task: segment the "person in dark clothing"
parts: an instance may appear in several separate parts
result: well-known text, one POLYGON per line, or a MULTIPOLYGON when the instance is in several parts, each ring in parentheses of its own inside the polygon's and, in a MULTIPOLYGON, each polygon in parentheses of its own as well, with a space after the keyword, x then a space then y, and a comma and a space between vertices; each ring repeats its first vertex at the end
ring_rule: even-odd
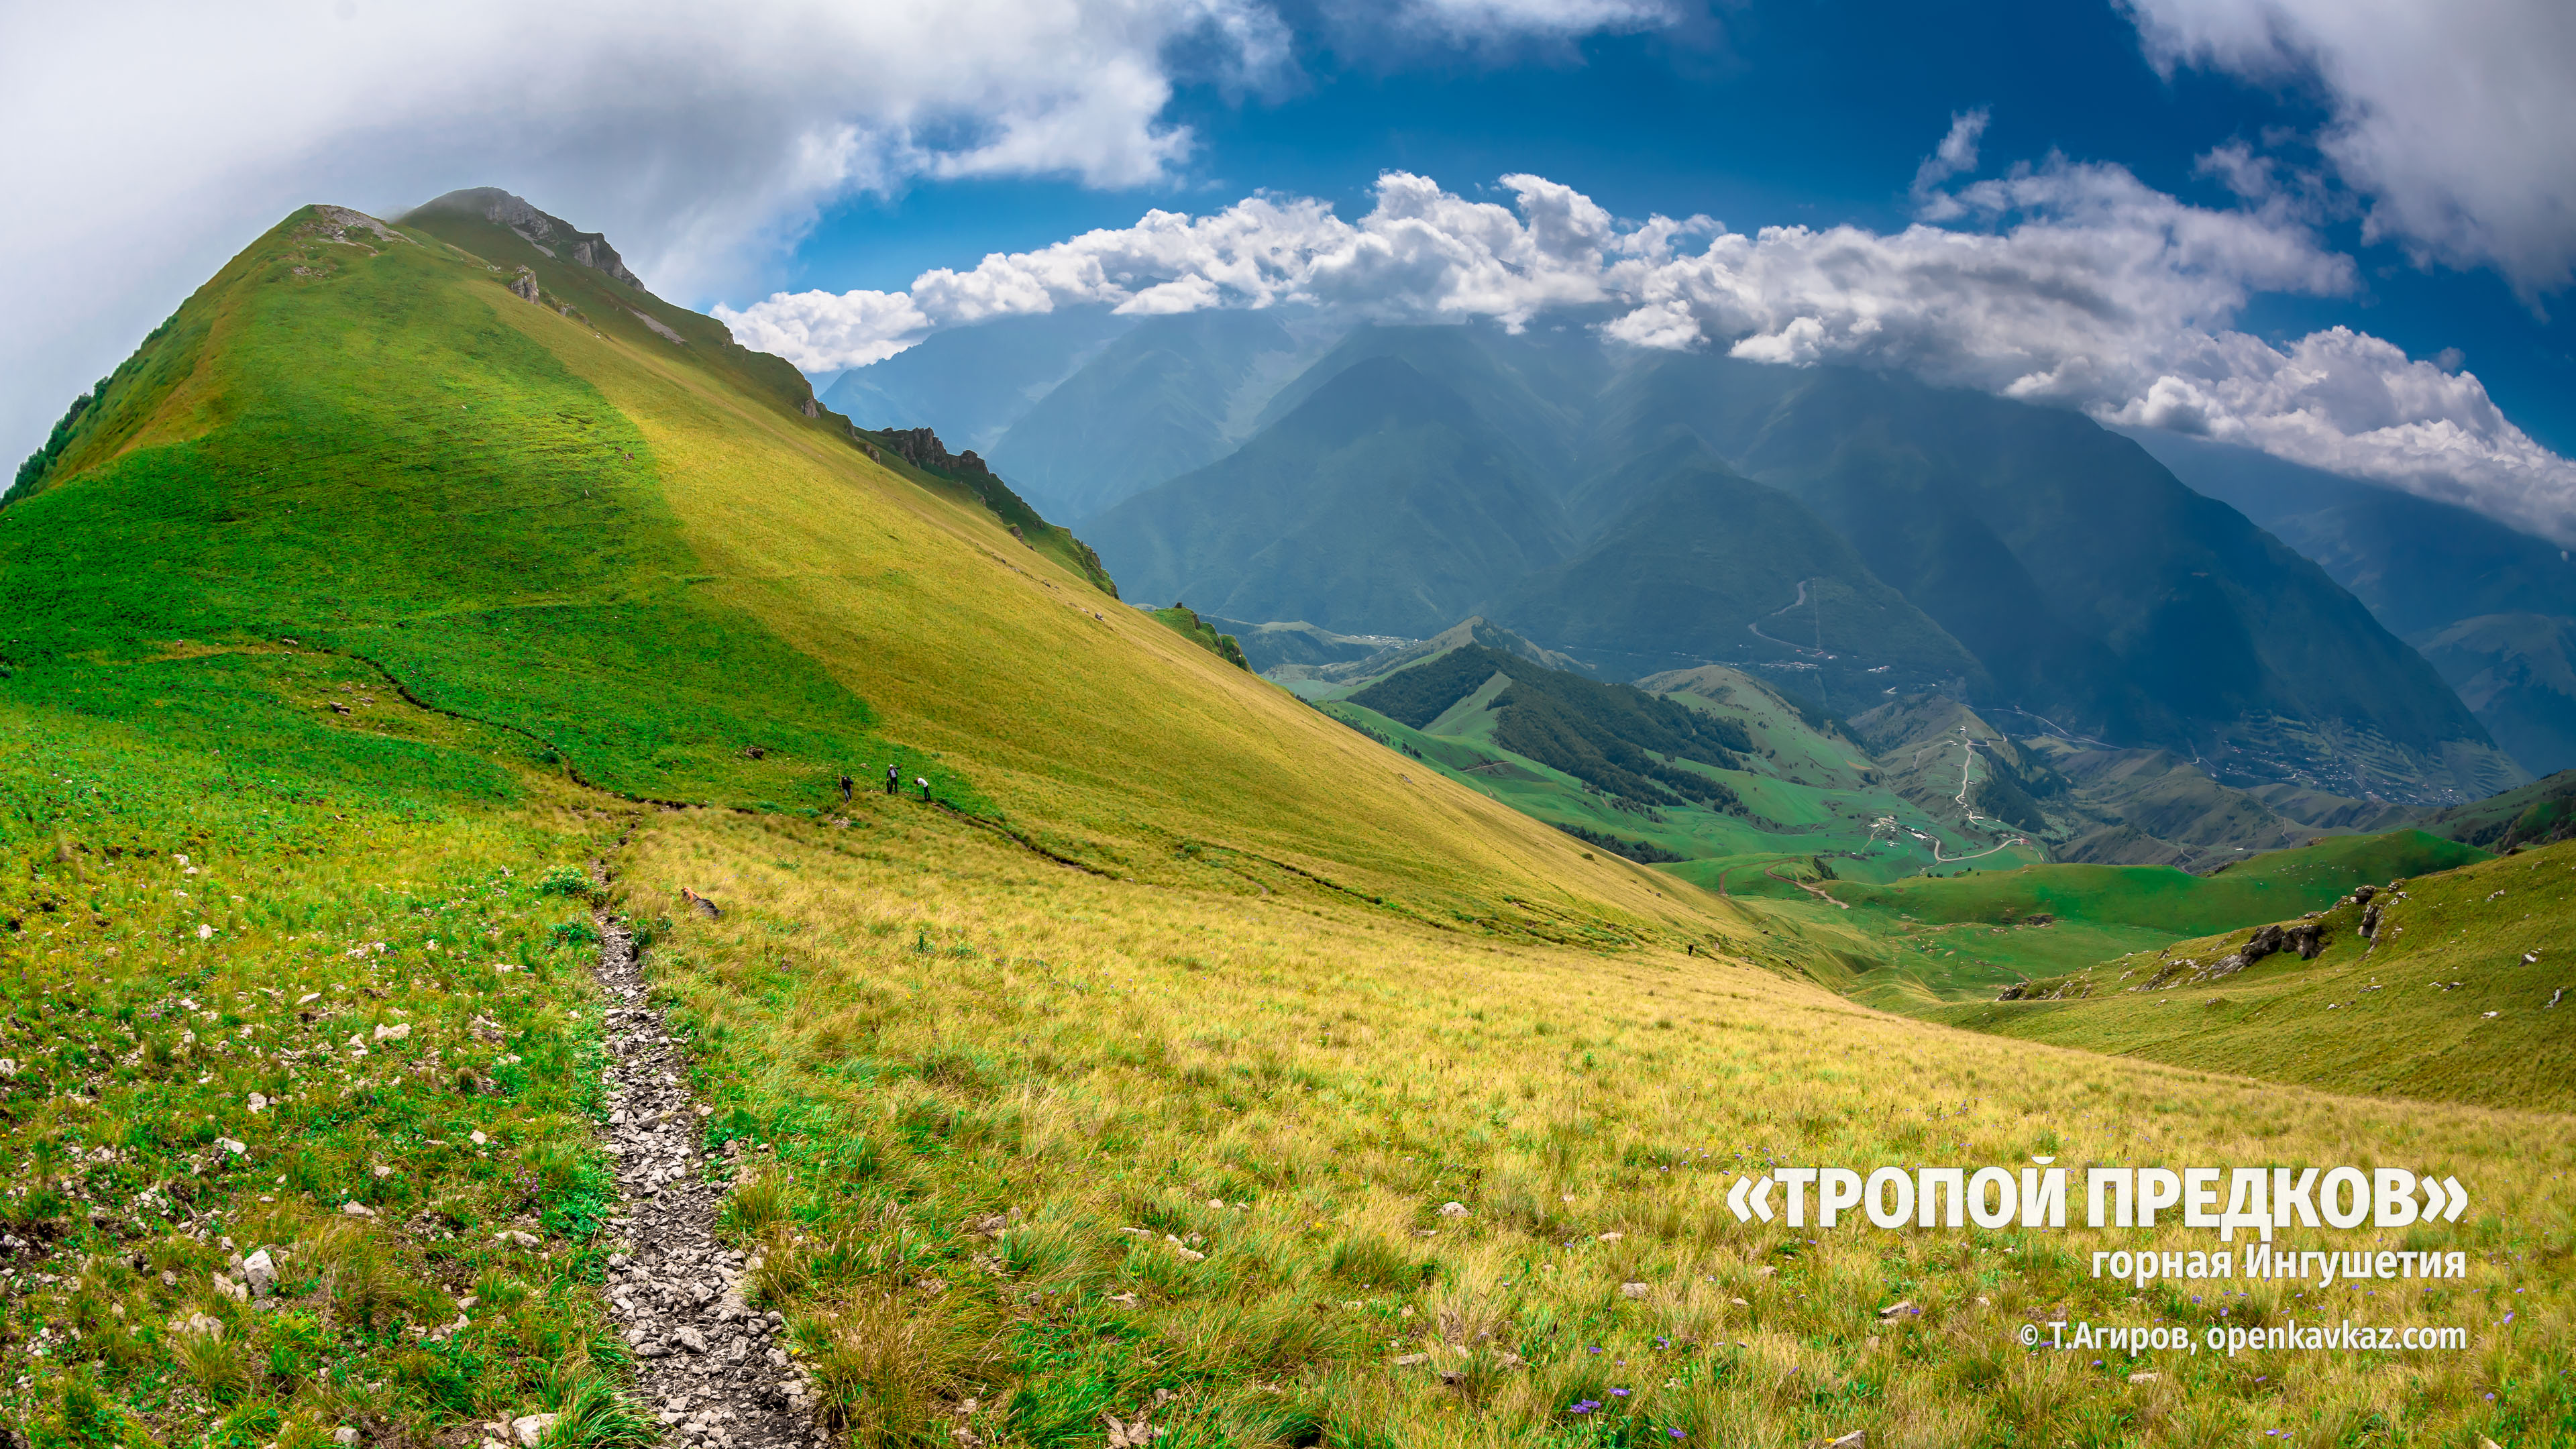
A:
POLYGON ((927 802, 931 800, 931 791, 930 784, 925 777, 916 777, 916 784, 921 790, 923 800, 927 802))
POLYGON ((891 763, 886 767, 886 781, 885 792, 890 795, 898 794, 899 778, 899 773, 896 765, 891 763))
POLYGON ((839 777, 839 786, 841 797, 845 804, 850 802, 852 797, 853 781, 848 775, 844 774, 839 777))

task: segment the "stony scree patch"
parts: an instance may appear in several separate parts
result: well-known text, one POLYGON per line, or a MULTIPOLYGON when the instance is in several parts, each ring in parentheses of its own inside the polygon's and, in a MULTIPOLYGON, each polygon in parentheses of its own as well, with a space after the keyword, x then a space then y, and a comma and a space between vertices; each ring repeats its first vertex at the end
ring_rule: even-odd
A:
POLYGON ((702 1110, 688 1091, 684 1063, 662 1016, 650 1003, 632 936, 622 921, 603 909, 595 917, 602 939, 597 975, 613 1001, 607 1013, 609 1133, 625 1216, 616 1222, 625 1242, 609 1259, 608 1297, 638 1364, 639 1386, 672 1442, 710 1449, 784 1449, 826 1442, 814 1422, 810 1382, 788 1356, 782 1316, 750 1308, 741 1293, 756 1260, 722 1246, 712 1231, 724 1193, 727 1162, 708 1162, 700 1152, 702 1110))

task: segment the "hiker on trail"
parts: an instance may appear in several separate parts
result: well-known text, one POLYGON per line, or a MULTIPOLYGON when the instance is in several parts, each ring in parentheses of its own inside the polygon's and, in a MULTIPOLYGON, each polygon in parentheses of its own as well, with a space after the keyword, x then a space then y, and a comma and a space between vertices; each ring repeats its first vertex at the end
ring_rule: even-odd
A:
POLYGON ((886 783, 885 792, 889 795, 897 794, 899 782, 897 765, 890 763, 886 769, 886 783))
POLYGON ((930 784, 925 777, 916 777, 915 783, 921 789, 923 801, 928 802, 931 798, 930 784))
POLYGON ((847 774, 841 774, 838 781, 841 797, 845 804, 850 802, 852 797, 853 781, 847 774))

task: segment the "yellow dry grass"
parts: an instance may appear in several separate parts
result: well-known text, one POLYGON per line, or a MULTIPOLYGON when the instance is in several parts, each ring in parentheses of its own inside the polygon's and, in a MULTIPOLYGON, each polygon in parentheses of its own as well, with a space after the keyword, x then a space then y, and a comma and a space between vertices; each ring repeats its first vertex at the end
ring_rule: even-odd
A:
MULTIPOLYGON (((1458 937, 1314 895, 1253 898, 1088 878, 919 808, 879 804, 842 828, 697 812, 648 816, 626 855, 627 902, 650 916, 684 884, 725 902, 723 921, 684 926, 652 956, 656 977, 698 1027, 722 1128, 778 1154, 760 1189, 787 1205, 764 1230, 768 1282, 849 1404, 908 1403, 989 1443, 1071 1443, 1066 1426, 1145 1413, 1188 1443, 1567 1443, 1790 1444, 1866 1428, 1874 1445, 2237 1443, 2455 1443, 2473 1430, 2528 1444, 2535 1413, 2563 1421, 2575 1212, 2565 1118, 2327 1096, 1948 1031, 1860 1009, 1808 984, 1661 950, 1602 954, 1458 937), (2476 1197, 2472 1216, 2404 1243, 2467 1250, 2472 1276, 2458 1283, 2111 1283, 2089 1275, 2094 1248, 2219 1249, 2210 1232, 1830 1230, 1737 1225, 1722 1199, 1740 1163, 2017 1166, 2036 1153, 2068 1163, 2398 1165, 2457 1174, 2476 1197), (2289 1320, 2468 1325, 2469 1353, 2120 1355, 2026 1350, 2015 1337, 2027 1321, 2217 1325, 2289 1320), (1882 1323, 1899 1299, 1924 1311, 1882 1323)), ((2393 1247, 2369 1233, 2290 1232, 2285 1248, 2393 1247)))
POLYGON ((1383 749, 1258 678, 1232 668, 1016 541, 987 512, 933 495, 875 464, 829 430, 725 385, 667 343, 604 336, 541 309, 503 306, 498 315, 548 346, 614 402, 651 440, 659 480, 716 592, 816 659, 881 713, 885 734, 936 752, 1049 842, 1122 875, 1162 878, 1182 845, 1227 847, 1282 859, 1372 895, 1392 892, 1445 917, 1572 912, 1620 933, 1648 929, 1667 940, 1752 937, 1734 908, 1698 889, 1617 860, 1590 860, 1563 836, 1383 749))

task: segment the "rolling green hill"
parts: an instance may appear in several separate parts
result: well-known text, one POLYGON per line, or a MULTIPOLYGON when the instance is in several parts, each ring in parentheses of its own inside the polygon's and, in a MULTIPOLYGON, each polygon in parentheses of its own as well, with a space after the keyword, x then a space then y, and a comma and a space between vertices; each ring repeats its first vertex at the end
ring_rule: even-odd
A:
POLYGON ((719 329, 595 270, 549 259, 496 223, 461 223, 508 239, 488 264, 424 232, 372 228, 317 209, 272 232, 191 298, 85 413, 67 449, 0 512, 0 627, 20 688, 78 688, 60 682, 184 649, 317 649, 378 665, 424 705, 522 730, 586 778, 629 795, 815 803, 839 770, 894 762, 971 801, 971 790, 923 753, 883 740, 868 702, 701 579, 647 433, 490 299, 497 296, 579 349, 675 351, 745 395, 783 404, 805 388, 791 368, 731 346, 719 329), (524 258, 554 306, 519 301, 503 284, 524 258))
MULTIPOLYGON (((2007 988, 2045 994, 2050 983, 2114 959, 2173 948, 2200 934, 2245 928, 2327 907, 2357 887, 2417 873, 2450 870, 2485 858, 2483 853, 2418 832, 2339 838, 2259 856, 2207 876, 2156 865, 2030 863, 2006 854, 1907 878, 1864 879, 1837 857, 1822 860, 1846 880, 1777 865, 1775 874, 1733 875, 1729 886, 1738 897, 1757 897, 1773 918, 1814 931, 1843 933, 1822 969, 1836 990, 1881 1009, 1958 1023, 1954 1005, 1990 1002, 2007 988)), ((1668 867, 1696 879, 1694 866, 1668 867)))
POLYGON ((2340 838, 2305 848, 2268 853, 2205 876, 2158 867, 2049 864, 1876 885, 1857 882, 1830 884, 1827 891, 1852 905, 1934 922, 1984 921, 1999 924, 2040 914, 2195 935, 2289 917, 2330 904, 2360 883, 2462 866, 2484 858, 2484 853, 2415 830, 2384 835, 2340 838))
POLYGON ((2478 802, 2427 815, 2420 823, 2426 831, 2487 850, 2503 852, 2518 844, 2550 843, 2576 832, 2576 771, 2562 771, 2535 782, 2478 802))
MULTIPOLYGON (((1596 683, 1567 667, 1574 663, 1480 619, 1363 662, 1298 671, 1290 681, 1330 715, 1445 775, 1618 856, 1653 865, 1726 896, 1803 898, 1800 885, 1827 856, 1836 870, 1863 879, 1897 879, 1946 860, 1994 857, 1998 834, 1963 822, 1955 809, 1944 820, 1893 794, 1864 750, 1825 719, 1744 673, 1715 666, 1657 676, 1642 687, 1596 683)), ((2003 860, 2038 859, 2038 850, 2006 845, 2003 860)))
POLYGON ((1577 777, 1594 788, 1649 806, 1694 802, 1722 807, 1737 803, 1733 792, 1688 764, 1723 771, 1740 768, 1751 737, 1730 722, 1684 708, 1628 686, 1606 685, 1536 665, 1513 654, 1472 645, 1393 675, 1348 697, 1350 701, 1420 730, 1471 699, 1494 718, 1493 742, 1506 749, 1577 777))
MULTIPOLYGON (((180 654, 297 648, 367 662, 408 699, 514 730, 587 781, 631 795, 823 810, 841 773, 927 775, 945 801, 1028 821, 1067 856, 1159 857, 1176 829, 1299 858, 1327 837, 1302 835, 1311 770, 1355 743, 1275 690, 1098 592, 1084 576, 1016 537, 973 490, 911 466, 812 401, 793 368, 733 345, 721 325, 537 246, 474 208, 443 207, 400 229, 328 207, 301 212, 242 252, 124 366, 44 473, 0 509, 0 622, 13 688, 77 699, 101 671, 180 654), (1190 772, 1138 772, 1141 758, 1193 757, 1190 772), (1079 721, 1130 719, 1115 739, 1079 721), (1184 689, 1152 671, 1180 666, 1184 689)), ((1492 847, 1581 861, 1514 816, 1459 791, 1457 826, 1492 847)), ((1327 834, 1354 880, 1440 858, 1390 809, 1374 865, 1362 865, 1337 825, 1327 834)), ((1392 770, 1363 775, 1358 798, 1403 788, 1392 770)), ((1495 858, 1451 881, 1526 873, 1495 858)))
POLYGON ((2314 960, 2283 950, 2231 971, 2222 964, 2251 938, 2244 930, 2173 943, 2030 984, 2027 1000, 1954 1007, 1929 1013, 1934 1019, 1973 1029, 2290 1083, 2321 1084, 2435 1100, 2576 1110, 2576 1045, 2561 1014, 2576 1007, 2576 845, 2562 843, 2443 871, 2399 874, 2373 899, 2384 914, 2375 939, 2361 934, 2364 902, 2307 900, 2325 944, 2314 960))

